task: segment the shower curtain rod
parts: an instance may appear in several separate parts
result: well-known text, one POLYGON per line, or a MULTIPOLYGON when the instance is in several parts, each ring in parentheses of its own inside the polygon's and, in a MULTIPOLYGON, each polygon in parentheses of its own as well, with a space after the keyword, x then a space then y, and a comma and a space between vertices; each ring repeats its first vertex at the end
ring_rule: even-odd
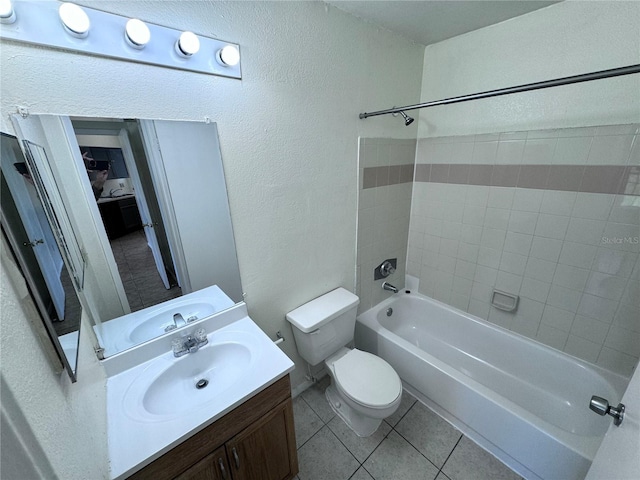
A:
POLYGON ((567 77, 521 85, 512 87, 493 90, 434 101, 401 107, 394 107, 390 109, 372 112, 359 113, 359 118, 363 119, 374 116, 397 113, 412 110, 436 106, 463 102, 480 99, 530 91, 559 86, 626 75, 640 73, 640 64, 633 65, 567 77))

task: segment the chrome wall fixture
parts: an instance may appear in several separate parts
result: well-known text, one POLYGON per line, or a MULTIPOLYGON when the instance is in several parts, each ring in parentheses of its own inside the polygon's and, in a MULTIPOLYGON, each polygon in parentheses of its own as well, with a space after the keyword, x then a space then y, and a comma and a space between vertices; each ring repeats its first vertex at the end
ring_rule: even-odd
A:
POLYGON ((374 116, 400 113, 405 119, 405 124, 409 126, 405 111, 464 102, 474 100, 530 91, 584 82, 632 74, 640 73, 640 64, 636 64, 628 66, 616 68, 550 80, 516 86, 449 98, 401 107, 393 107, 390 109, 371 112, 360 113, 358 118, 363 119, 374 116))
POLYGON ((129 18, 65 2, 43 1, 23 1, 0 0, 0 39, 39 45, 117 59, 232 78, 241 79, 240 56, 239 45, 195 34, 145 22, 136 18, 129 18))

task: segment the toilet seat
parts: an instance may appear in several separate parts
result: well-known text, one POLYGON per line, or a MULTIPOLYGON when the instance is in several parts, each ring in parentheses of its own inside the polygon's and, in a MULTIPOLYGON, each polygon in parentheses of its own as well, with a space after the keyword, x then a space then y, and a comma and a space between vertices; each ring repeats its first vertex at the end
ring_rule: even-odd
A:
POLYGON ((335 384, 346 397, 359 404, 373 409, 385 408, 398 399, 402 392, 402 386, 400 378, 393 368, 385 360, 370 353, 354 349, 332 363, 335 384))

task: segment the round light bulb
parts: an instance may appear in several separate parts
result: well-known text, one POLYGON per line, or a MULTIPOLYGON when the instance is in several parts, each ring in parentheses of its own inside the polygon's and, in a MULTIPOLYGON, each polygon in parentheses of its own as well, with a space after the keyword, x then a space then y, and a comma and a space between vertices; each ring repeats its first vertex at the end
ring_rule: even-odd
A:
POLYGON ((232 45, 228 45, 218 51, 217 57, 220 63, 224 66, 234 66, 238 64, 240 59, 240 55, 238 49, 232 45))
POLYGON ((70 34, 79 38, 83 38, 87 36, 90 28, 90 19, 84 10, 77 5, 70 3, 63 3, 59 8, 59 16, 64 26, 70 34))
POLYGON ((129 19, 125 28, 125 37, 130 45, 138 49, 142 49, 150 41, 151 35, 149 28, 145 23, 138 19, 129 19))
POLYGON ((9 0, 0 0, 0 22, 8 24, 15 22, 16 18, 15 12, 13 8, 12 2, 9 0))
POLYGON ((184 31, 180 36, 176 44, 176 50, 178 54, 185 57, 189 57, 195 54, 199 51, 200 47, 200 42, 198 37, 194 33, 189 31, 184 31))

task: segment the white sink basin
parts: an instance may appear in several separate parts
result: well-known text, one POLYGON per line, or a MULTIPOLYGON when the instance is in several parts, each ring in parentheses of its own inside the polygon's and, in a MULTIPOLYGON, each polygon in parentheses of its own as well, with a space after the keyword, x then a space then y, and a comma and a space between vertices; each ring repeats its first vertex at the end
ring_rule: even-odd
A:
POLYGON ((261 350, 260 339, 250 333, 228 329, 213 332, 208 335, 208 343, 197 351, 177 358, 169 351, 146 368, 138 378, 134 380, 125 394, 124 403, 125 410, 132 418, 156 421, 168 420, 204 407, 222 397, 235 385, 242 382, 251 369, 257 368, 255 361, 261 350))
POLYGON ((145 410, 151 414, 160 415, 168 415, 190 410, 210 400, 212 396, 223 394, 234 383, 240 381, 251 361, 251 352, 247 346, 237 343, 226 342, 203 347, 197 352, 183 356, 161 373, 153 382, 143 396, 142 403, 145 410))

